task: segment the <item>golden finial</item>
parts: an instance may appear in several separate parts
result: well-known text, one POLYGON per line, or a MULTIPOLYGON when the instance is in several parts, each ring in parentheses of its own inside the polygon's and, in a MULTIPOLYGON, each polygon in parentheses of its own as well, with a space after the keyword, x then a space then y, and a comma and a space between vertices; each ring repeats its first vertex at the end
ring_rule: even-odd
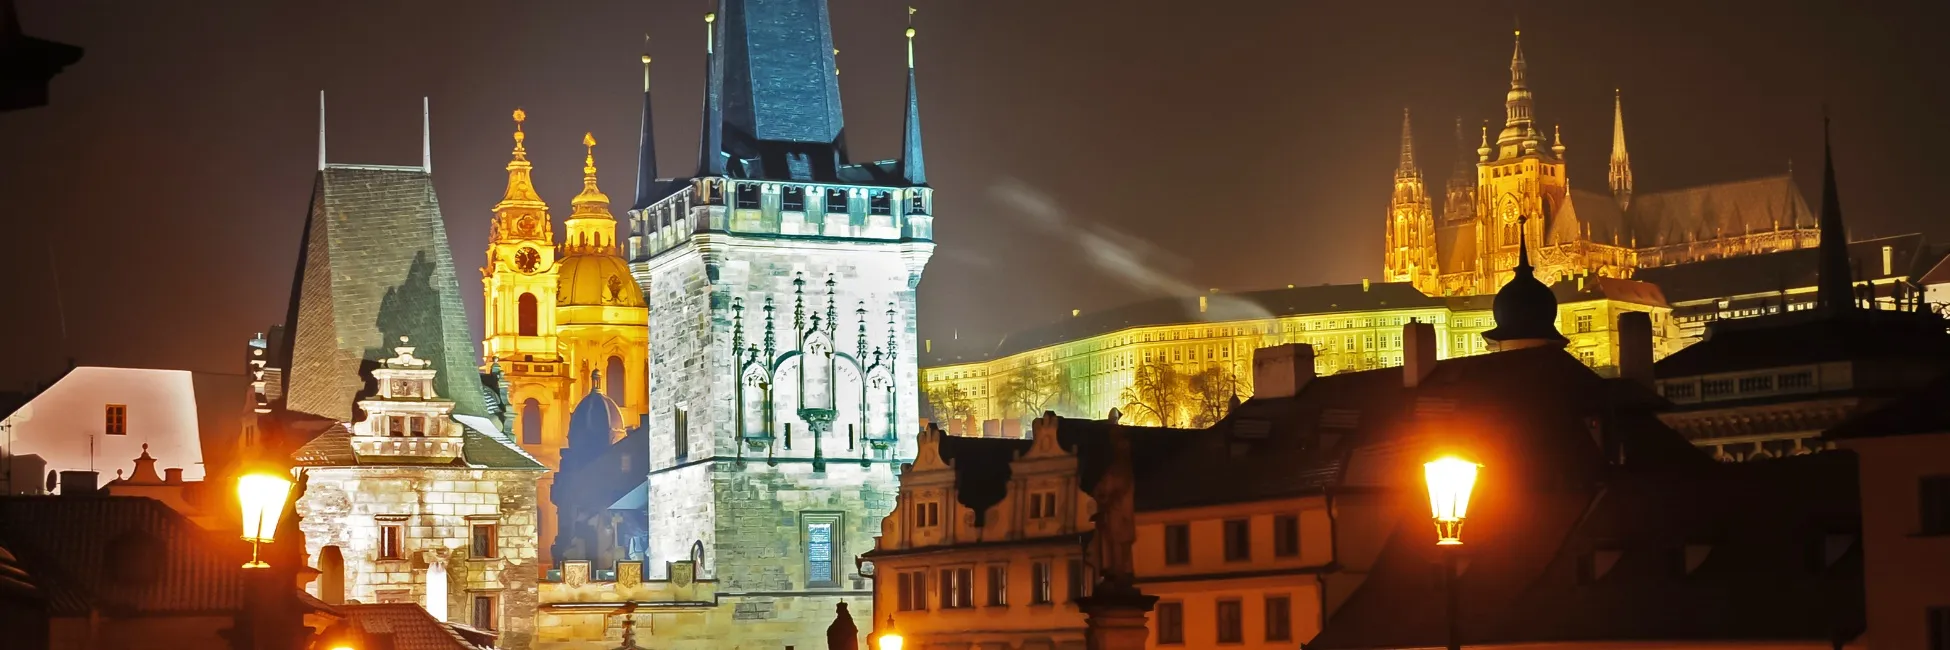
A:
MULTIPOLYGON (((608 197, 598 188, 596 167, 593 155, 593 147, 597 144, 593 134, 586 132, 582 142, 586 148, 584 171, 584 189, 570 202, 575 208, 570 219, 594 218, 598 215, 605 220, 613 218, 607 211, 608 197)), ((572 236, 575 228, 572 224, 572 236)))
POLYGON ((514 138, 516 146, 515 151, 518 155, 525 151, 524 145, 525 135, 523 131, 523 123, 526 117, 526 112, 518 107, 513 113, 513 118, 516 124, 516 130, 514 134, 514 138))
POLYGON ((916 30, 913 26, 914 19, 914 15, 917 11, 915 7, 909 6, 907 11, 908 15, 909 25, 905 31, 905 36, 907 40, 907 62, 910 69, 914 68, 914 51, 913 40, 916 34, 916 30))
POLYGON ((587 177, 594 177, 596 170, 593 159, 593 148, 596 143, 592 132, 586 132, 582 141, 586 148, 585 166, 584 171, 587 177))
POLYGON ((715 13, 707 13, 705 20, 706 24, 710 24, 715 22, 715 13))

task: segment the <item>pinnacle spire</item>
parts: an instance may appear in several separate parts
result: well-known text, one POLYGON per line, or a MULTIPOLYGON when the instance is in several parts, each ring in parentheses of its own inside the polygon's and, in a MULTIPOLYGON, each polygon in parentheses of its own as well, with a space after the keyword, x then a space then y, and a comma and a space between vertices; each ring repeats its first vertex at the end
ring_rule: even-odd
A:
POLYGON ((1415 163, 1413 148, 1411 121, 1409 109, 1404 107, 1401 137, 1401 149, 1397 172, 1398 179, 1420 176, 1420 172, 1415 163))
POLYGON ((1533 118, 1532 96, 1526 82, 1527 64, 1523 54, 1520 37, 1522 31, 1516 30, 1513 37, 1515 43, 1510 66, 1511 74, 1511 85, 1506 97, 1506 123, 1497 140, 1498 147, 1504 151, 1520 155, 1526 152, 1518 146, 1536 140, 1533 118))
POLYGON ((648 35, 645 34, 645 52, 641 57, 643 68, 643 91, 637 173, 634 201, 632 207, 641 209, 655 200, 654 192, 658 175, 652 110, 651 79, 650 75, 652 58, 648 52, 648 35))
POLYGON ((1817 302, 1821 308, 1833 312, 1846 311, 1853 307, 1853 295, 1845 228, 1840 208, 1830 142, 1828 116, 1823 115, 1823 135, 1824 153, 1822 206, 1819 218, 1819 265, 1817 302))
POLYGON ((1609 176, 1610 188, 1621 210, 1628 209, 1633 189, 1632 171, 1626 144, 1622 115, 1622 101, 1619 91, 1615 89, 1614 108, 1614 127, 1609 176))
POLYGON ((700 138, 699 162, 697 176, 723 176, 726 168, 723 152, 723 109, 722 98, 724 86, 723 70, 717 45, 718 37, 722 29, 717 23, 717 13, 706 13, 705 22, 707 26, 706 87, 704 97, 703 121, 700 138))
POLYGON ((901 166, 904 180, 914 186, 925 186, 927 182, 918 103, 918 93, 914 60, 914 38, 917 30, 912 26, 915 8, 910 6, 908 10, 909 26, 905 31, 908 60, 905 113, 901 166))
POLYGON ((430 127, 430 106, 429 99, 423 95, 423 163, 422 168, 425 173, 431 173, 431 150, 430 127))
POLYGON ((596 166, 593 157, 593 147, 597 144, 592 133, 586 133, 582 141, 586 148, 583 185, 583 189, 572 201, 573 211, 565 221, 567 232, 563 247, 572 255, 582 253, 610 253, 614 252, 615 220, 609 209, 609 198, 598 187, 596 166))
POLYGON ((515 145, 512 152, 511 160, 506 167, 509 177, 503 200, 493 208, 498 213, 509 208, 525 208, 537 210, 546 210, 546 205, 533 188, 531 176, 532 164, 526 159, 525 134, 521 127, 526 118, 526 112, 518 107, 513 113, 516 128, 513 135, 515 145))
POLYGON ((1530 263, 1526 238, 1527 232, 1527 217, 1518 217, 1518 233, 1519 259, 1514 269, 1519 276, 1528 275, 1534 275, 1534 268, 1530 263))
POLYGON ((326 129, 325 106, 325 91, 320 90, 319 97, 318 169, 322 171, 327 167, 326 155, 326 129))

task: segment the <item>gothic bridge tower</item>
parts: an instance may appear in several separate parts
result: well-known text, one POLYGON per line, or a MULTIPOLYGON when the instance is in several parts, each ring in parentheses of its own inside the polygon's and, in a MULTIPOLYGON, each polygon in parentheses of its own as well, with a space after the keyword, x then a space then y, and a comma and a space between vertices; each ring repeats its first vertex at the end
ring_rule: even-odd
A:
POLYGON ((715 641, 752 647, 814 646, 841 601, 859 617, 872 610, 870 588, 851 560, 871 548, 881 520, 894 507, 899 463, 912 457, 918 412, 915 293, 932 250, 933 199, 922 152, 910 27, 904 135, 899 159, 855 163, 847 150, 827 2, 823 0, 724 0, 707 19, 707 83, 696 171, 674 178, 658 178, 646 92, 636 200, 629 212, 631 268, 649 304, 649 563, 654 574, 668 561, 700 555, 699 575, 718 581, 720 608, 736 607, 745 621, 723 615, 707 632, 715 641))

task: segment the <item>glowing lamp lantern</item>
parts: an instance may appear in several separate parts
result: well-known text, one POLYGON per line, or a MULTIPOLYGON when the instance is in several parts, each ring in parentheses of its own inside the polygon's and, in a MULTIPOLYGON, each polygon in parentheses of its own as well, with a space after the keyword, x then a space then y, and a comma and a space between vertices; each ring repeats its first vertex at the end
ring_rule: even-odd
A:
POLYGON ((888 616, 888 625, 887 630, 883 632, 878 636, 877 643, 877 650, 902 650, 904 643, 904 638, 899 634, 895 630, 892 616, 888 616))
POLYGON ((253 556, 251 562, 245 564, 243 568, 265 568, 270 566, 258 558, 259 545, 272 542, 292 485, 290 480, 279 475, 270 473, 252 473, 239 478, 237 488, 242 514, 242 539, 253 543, 253 556))
POLYGON ((1452 456, 1447 456, 1425 464, 1425 475, 1431 503, 1433 517, 1438 533, 1438 545, 1448 546, 1461 545, 1460 534, 1480 465, 1452 456))

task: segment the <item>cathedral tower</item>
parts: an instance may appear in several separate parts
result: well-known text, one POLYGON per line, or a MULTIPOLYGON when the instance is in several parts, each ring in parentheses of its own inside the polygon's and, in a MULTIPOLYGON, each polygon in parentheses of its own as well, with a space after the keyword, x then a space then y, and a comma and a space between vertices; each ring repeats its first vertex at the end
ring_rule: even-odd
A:
POLYGON ((1632 171, 1630 165, 1630 159, 1627 150, 1622 117, 1622 101, 1615 89, 1614 108, 1614 128, 1609 171, 1609 184, 1613 195, 1621 211, 1628 210, 1633 189, 1632 171))
MULTIPOLYGON (((1473 221, 1475 217, 1476 189, 1476 160, 1464 129, 1462 119, 1458 116, 1455 127, 1455 139, 1457 155, 1446 190, 1443 219, 1444 225, 1464 224, 1473 221)), ((1461 269, 1449 269, 1451 273, 1461 269)))
POLYGON ((1418 289, 1426 293, 1441 293, 1436 281, 1436 254, 1435 227, 1430 198, 1426 190, 1422 174, 1414 159, 1412 134, 1409 113, 1405 108, 1403 118, 1401 152, 1394 180, 1394 188, 1388 214, 1385 236, 1386 254, 1384 276, 1388 282, 1411 282, 1418 289))
POLYGON ((1486 141, 1478 167, 1477 246, 1482 266, 1475 293, 1489 294, 1501 286, 1519 259, 1520 228, 1539 249, 1556 244, 1545 236, 1565 202, 1568 191, 1561 145, 1546 148, 1534 119, 1532 96, 1527 84, 1527 67, 1518 32, 1511 62, 1511 84, 1506 96, 1506 124, 1491 147, 1486 141))
POLYGON ((697 176, 659 182, 660 190, 630 212, 630 264, 649 304, 649 568, 660 573, 665 561, 699 558, 698 577, 716 580, 723 615, 695 634, 720 644, 763 647, 819 645, 836 603, 848 603, 857 620, 871 610, 871 590, 850 559, 870 549, 881 520, 894 506, 898 465, 913 454, 918 408, 914 295, 932 251, 932 190, 925 185, 917 102, 910 77, 902 160, 855 164, 847 157, 827 6, 825 0, 724 0, 709 25, 705 114, 697 176))

